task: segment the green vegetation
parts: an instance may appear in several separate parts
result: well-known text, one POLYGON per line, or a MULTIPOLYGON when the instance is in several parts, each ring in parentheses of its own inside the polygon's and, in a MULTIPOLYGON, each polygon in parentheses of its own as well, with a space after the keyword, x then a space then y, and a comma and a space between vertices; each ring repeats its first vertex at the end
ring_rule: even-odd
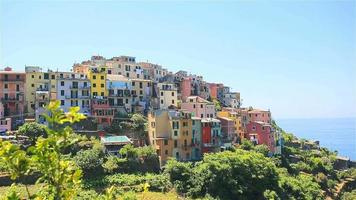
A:
POLYGON ((35 143, 38 137, 46 137, 47 135, 46 127, 43 125, 39 124, 35 122, 29 122, 31 123, 26 123, 20 127, 19 126, 18 133, 20 135, 28 136, 32 144, 36 144, 35 143))
MULTIPOLYGON (((27 124, 20 128, 22 134, 30 136, 33 144, 30 148, 0 141, 0 168, 2 172, 6 172, 13 181, 13 186, 0 187, 0 192, 4 199, 75 199, 79 200, 90 199, 98 200, 105 199, 181 199, 185 198, 192 199, 292 199, 325 199, 329 197, 335 199, 355 199, 356 171, 355 167, 345 171, 335 171, 334 166, 337 154, 305 140, 299 140, 291 134, 286 133, 273 122, 274 128, 283 134, 284 144, 281 155, 270 157, 268 153, 268 147, 264 145, 255 145, 247 140, 242 140, 241 144, 224 152, 205 154, 203 160, 196 162, 179 162, 171 158, 162 170, 159 165, 159 157, 151 146, 137 147, 126 145, 119 151, 121 158, 103 154, 103 148, 99 140, 74 134, 69 125, 79 122, 85 117, 77 113, 78 108, 72 108, 69 113, 64 114, 59 108, 58 102, 51 102, 48 108, 50 114, 46 116, 48 127, 35 124, 27 124), (32 185, 20 183, 22 179, 38 173, 39 179, 32 185)), ((146 132, 146 119, 141 115, 131 115, 128 120, 120 122, 120 127, 129 127, 140 140, 144 141, 146 132)))

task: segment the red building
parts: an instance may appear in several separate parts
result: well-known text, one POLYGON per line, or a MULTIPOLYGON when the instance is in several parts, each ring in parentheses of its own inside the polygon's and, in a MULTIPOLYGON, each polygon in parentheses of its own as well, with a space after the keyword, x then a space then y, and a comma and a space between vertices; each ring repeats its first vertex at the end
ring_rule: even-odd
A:
POLYGON ((191 96, 192 84, 191 78, 187 77, 184 77, 181 82, 180 92, 181 94, 181 98, 183 102, 185 102, 187 98, 187 97, 191 96))
POLYGON ((268 123, 258 121, 254 122, 253 121, 248 124, 247 125, 247 133, 251 141, 256 144, 263 144, 267 146, 270 150, 270 151, 274 153, 275 148, 274 136, 272 128, 270 124, 268 123))
POLYGON ((202 130, 202 146, 203 144, 202 151, 203 153, 214 152, 218 151, 220 146, 221 129, 221 125, 220 120, 212 118, 204 118, 201 120, 202 130))
POLYGON ((100 99, 98 98, 96 99, 92 99, 91 104, 91 117, 95 118, 97 121, 98 125, 100 125, 102 129, 103 127, 111 125, 111 123, 114 117, 116 110, 115 108, 109 105, 108 99, 104 98, 100 99))

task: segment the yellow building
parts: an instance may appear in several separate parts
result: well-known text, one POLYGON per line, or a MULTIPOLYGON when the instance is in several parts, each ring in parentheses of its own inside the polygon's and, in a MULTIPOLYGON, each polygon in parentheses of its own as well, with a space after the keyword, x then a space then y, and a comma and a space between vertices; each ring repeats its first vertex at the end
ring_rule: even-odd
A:
POLYGON ((148 135, 150 144, 155 148, 160 160, 161 165, 165 164, 169 157, 173 157, 181 161, 185 161, 193 159, 191 155, 192 149, 192 123, 191 114, 187 112, 171 110, 157 110, 149 113, 148 116, 148 135))
POLYGON ((107 72, 106 67, 102 66, 103 67, 95 67, 90 69, 88 75, 91 85, 91 95, 93 98, 98 97, 107 97, 108 93, 107 87, 106 86, 106 82, 107 72))
POLYGON ((152 94, 152 82, 151 80, 141 79, 130 79, 132 86, 132 112, 142 112, 142 113, 149 108, 152 94))
POLYGON ((48 103, 50 99, 56 99, 56 76, 55 72, 42 72, 42 68, 35 66, 26 66, 25 70, 26 72, 26 82, 25 89, 26 95, 25 93, 26 100, 28 117, 34 117, 39 115, 35 112, 40 112, 43 107, 48 103))

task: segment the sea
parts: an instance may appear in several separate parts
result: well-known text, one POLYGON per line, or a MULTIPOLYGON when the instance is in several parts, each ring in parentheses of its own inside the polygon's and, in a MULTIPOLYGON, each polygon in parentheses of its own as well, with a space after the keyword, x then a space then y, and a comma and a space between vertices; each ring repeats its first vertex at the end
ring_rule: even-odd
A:
POLYGON ((277 123, 281 128, 287 132, 292 133, 299 138, 302 138, 312 140, 316 140, 320 141, 320 146, 325 147, 333 151, 337 151, 339 156, 348 157, 352 160, 356 162, 356 118, 339 118, 331 119, 327 119, 276 119, 277 123))

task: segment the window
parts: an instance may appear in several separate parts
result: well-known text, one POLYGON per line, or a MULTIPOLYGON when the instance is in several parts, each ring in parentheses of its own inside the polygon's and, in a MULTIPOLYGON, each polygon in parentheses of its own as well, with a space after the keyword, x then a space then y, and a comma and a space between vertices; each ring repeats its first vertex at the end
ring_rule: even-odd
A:
POLYGON ((16 75, 16 79, 19 80, 20 79, 20 75, 16 75))
POLYGON ((61 81, 61 86, 64 86, 64 81, 61 81))
POLYGON ((165 155, 168 155, 168 150, 165 150, 165 155))
POLYGON ((161 92, 161 96, 163 96, 163 92, 161 92))
POLYGON ((179 152, 176 152, 176 159, 179 159, 179 152))
POLYGON ((200 107, 203 108, 203 104, 201 104, 200 107))
POLYGON ((93 92, 93 96, 98 96, 97 93, 98 92, 93 92))
POLYGON ((104 92, 101 92, 101 96, 104 96, 104 92))
POLYGON ((104 84, 102 82, 101 87, 102 88, 104 88, 104 84))
POLYGON ((126 73, 126 77, 129 77, 129 73, 126 73))
POLYGON ((86 87, 88 86, 87 82, 83 82, 83 86, 86 87))
POLYGON ((93 83, 93 88, 97 87, 96 86, 96 83, 93 83))
POLYGON ((51 79, 55 79, 55 75, 51 75, 51 79))
POLYGON ((61 106, 64 106, 65 102, 64 100, 61 100, 61 106))
POLYGON ((8 84, 4 84, 4 88, 7 89, 8 88, 8 84))
POLYGON ((61 90, 61 96, 64 96, 65 92, 64 90, 61 90))
POLYGON ((163 100, 161 100, 161 104, 163 104, 163 100))
POLYGON ((174 94, 176 93, 172 92, 172 96, 176 95, 174 94))
POLYGON ((254 126, 253 125, 252 130, 256 130, 256 126, 254 126))
POLYGON ((96 79, 96 75, 93 75, 93 79, 96 79))
POLYGON ((164 141, 164 145, 168 145, 168 140, 166 138, 164 141))
POLYGON ((111 70, 108 70, 108 74, 111 74, 112 73, 111 70))
POLYGON ((172 100, 172 104, 176 103, 174 102, 176 101, 172 100))
POLYGON ((178 146, 178 141, 176 140, 174 140, 174 148, 177 148, 178 146))
POLYGON ((197 105, 193 104, 193 108, 196 108, 196 106, 197 105))
POLYGON ((142 81, 141 83, 140 81, 139 86, 142 90, 143 86, 142 81))
POLYGON ((201 118, 205 117, 203 115, 203 114, 201 114, 201 118))
POLYGON ((178 131, 175 130, 174 132, 174 136, 177 136, 178 135, 178 131))
POLYGON ((48 80, 49 78, 49 74, 48 73, 44 73, 44 79, 48 80))
POLYGON ((135 86, 135 82, 132 82, 132 86, 135 86))
POLYGON ((195 123, 195 120, 192 120, 192 124, 194 127, 195 123))
POLYGON ((35 77, 34 75, 31 76, 33 80, 35 77))
POLYGON ((32 84, 31 83, 31 87, 34 87, 36 85, 32 84))
POLYGON ((104 76, 101 76, 101 80, 104 80, 104 76))
POLYGON ((41 75, 39 75, 39 79, 41 79, 41 75))

